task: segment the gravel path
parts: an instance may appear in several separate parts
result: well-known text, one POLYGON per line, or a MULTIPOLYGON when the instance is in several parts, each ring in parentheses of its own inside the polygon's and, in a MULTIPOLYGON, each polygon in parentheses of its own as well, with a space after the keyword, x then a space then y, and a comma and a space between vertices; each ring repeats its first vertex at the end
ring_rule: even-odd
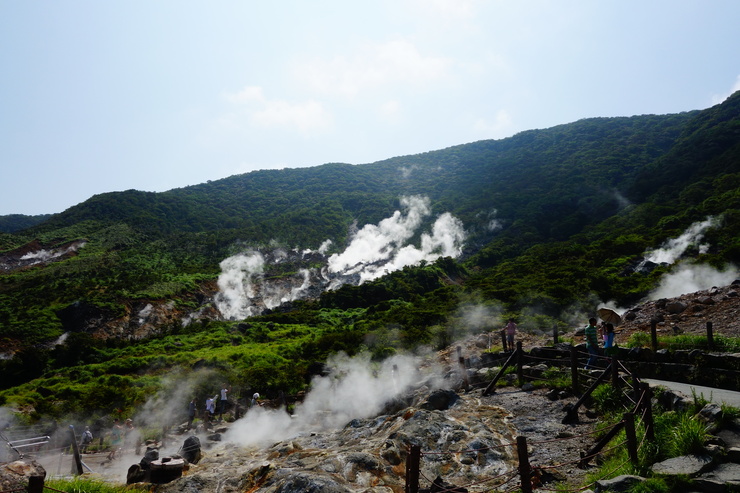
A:
POLYGON ((487 404, 499 406, 509 411, 508 419, 519 435, 527 438, 530 465, 535 468, 540 467, 544 473, 543 478, 551 474, 575 487, 583 485, 587 471, 576 466, 582 452, 588 451, 594 444, 596 439, 592 431, 599 426, 599 420, 581 409, 578 422, 570 424, 561 423, 565 415, 564 406, 577 400, 573 396, 553 401, 545 395, 549 392, 546 388, 526 391, 513 387, 499 388, 492 394, 481 399, 487 404))

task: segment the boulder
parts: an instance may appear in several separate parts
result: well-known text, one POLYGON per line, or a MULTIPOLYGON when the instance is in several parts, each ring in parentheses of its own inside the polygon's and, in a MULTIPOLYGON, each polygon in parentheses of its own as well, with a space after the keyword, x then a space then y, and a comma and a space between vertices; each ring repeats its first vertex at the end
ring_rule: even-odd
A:
POLYGON ((302 473, 296 474, 294 473, 286 479, 275 489, 275 493, 350 493, 352 491, 329 477, 314 474, 302 473))
POLYGON ((718 466, 709 472, 694 479, 693 483, 703 492, 715 492, 736 491, 740 486, 740 464, 726 463, 718 466))
POLYGON ((451 390, 436 390, 430 394, 426 402, 423 403, 420 407, 427 410, 440 410, 438 411, 446 410, 453 406, 457 402, 459 398, 458 394, 451 390))
POLYGON ((652 465, 650 470, 655 474, 669 476, 682 476, 687 475, 691 477, 695 477, 701 473, 707 471, 712 465, 713 461, 711 457, 706 455, 687 455, 672 458, 652 465))
POLYGON ((455 493, 466 493, 469 491, 465 488, 461 487, 457 487, 444 481, 439 475, 432 482, 430 488, 426 489, 420 489, 419 492, 422 493, 436 493, 440 492, 455 493))
POLYGON ((665 309, 668 313, 673 314, 677 314, 681 313, 686 310, 687 306, 685 303, 678 301, 673 301, 666 304, 665 309))
POLYGON ((193 435, 188 437, 184 442, 181 451, 181 456, 189 463, 193 464, 197 464, 202 457, 201 448, 201 443, 198 437, 193 435))
POLYGON ((643 477, 631 475, 621 475, 611 479, 595 481, 595 490, 597 493, 604 492, 625 492, 631 490, 635 485, 644 481, 643 477))
POLYGON ((709 428, 713 428, 718 425, 721 421, 723 417, 723 411, 720 405, 713 403, 709 403, 702 408, 697 415, 697 418, 709 428))
POLYGON ((41 465, 33 459, 29 458, 23 458, 0 466, 0 491, 11 491, 18 490, 25 491, 29 482, 37 481, 42 484, 46 476, 46 471, 41 465))

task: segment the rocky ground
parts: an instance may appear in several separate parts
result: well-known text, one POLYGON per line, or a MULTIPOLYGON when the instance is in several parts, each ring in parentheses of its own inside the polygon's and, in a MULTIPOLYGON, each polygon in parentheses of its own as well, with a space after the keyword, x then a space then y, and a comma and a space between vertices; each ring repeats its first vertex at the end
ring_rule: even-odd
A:
MULTIPOLYGON (((225 423, 211 433, 201 435, 204 457, 176 481, 155 488, 162 493, 200 491, 220 493, 254 491, 289 493, 305 491, 395 493, 404 492, 405 467, 409 444, 418 444, 422 449, 421 486, 425 489, 438 476, 449 484, 468 487, 469 491, 507 490, 516 485, 517 458, 512 445, 518 436, 527 436, 530 462, 545 481, 564 481, 573 486, 583 486, 588 472, 575 466, 581 452, 590 449, 596 439, 592 432, 599 424, 598 417, 583 409, 576 424, 563 424, 564 406, 575 401, 574 396, 550 394, 546 389, 504 387, 487 396, 482 395, 483 381, 466 391, 454 385, 435 399, 435 388, 421 382, 376 416, 352 420, 342 428, 303 432, 290 439, 256 446, 246 446, 228 437, 232 423, 225 423)), ((623 345, 636 331, 649 333, 651 321, 656 320, 659 334, 706 334, 706 322, 712 322, 715 335, 740 337, 739 297, 740 285, 731 285, 681 296, 675 299, 646 302, 623 313, 623 322, 617 326, 618 342, 623 345)), ((456 345, 432 357, 454 376, 459 354, 472 359, 488 348, 489 334, 477 334, 456 345)), ((551 344, 551 334, 530 334, 521 332, 518 336, 526 348, 551 344)), ((123 481, 126 464, 122 464, 114 480, 123 481)), ((545 487, 555 488, 552 482, 545 487)))
MULTIPOLYGON (((596 420, 582 413, 579 423, 563 425, 564 405, 575 400, 571 397, 554 400, 546 396, 547 390, 524 390, 507 386, 484 398, 478 390, 447 393, 443 399, 451 405, 448 409, 433 409, 447 405, 428 405, 435 399, 430 397, 395 413, 350 422, 344 429, 305 434, 264 447, 240 447, 237 443, 204 441, 204 458, 190 469, 182 479, 156 488, 161 493, 200 491, 215 491, 222 493, 241 491, 290 492, 318 491, 327 492, 404 492, 408 444, 419 444, 422 450, 420 486, 427 489, 438 475, 448 484, 467 487, 469 491, 507 490, 518 484, 517 459, 514 444, 517 436, 527 436, 530 461, 544 481, 564 481, 576 486, 583 483, 586 471, 575 466, 580 454, 594 444, 594 436, 589 434, 596 420)), ((228 424, 219 430, 228 438, 228 424)))

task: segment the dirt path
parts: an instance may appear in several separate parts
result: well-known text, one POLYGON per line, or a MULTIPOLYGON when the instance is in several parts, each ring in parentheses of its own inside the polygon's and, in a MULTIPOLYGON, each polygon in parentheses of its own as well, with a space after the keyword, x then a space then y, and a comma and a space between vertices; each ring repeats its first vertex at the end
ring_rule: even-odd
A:
POLYGON ((565 415, 564 406, 577 400, 573 397, 553 400, 547 397, 548 389, 536 389, 528 392, 514 387, 498 388, 494 394, 481 398, 486 404, 499 406, 509 411, 508 419, 520 435, 527 438, 530 465, 541 468, 545 475, 553 475, 572 486, 583 486, 587 470, 577 468, 581 452, 589 450, 597 440, 591 432, 600 425, 598 418, 589 417, 582 408, 578 422, 571 424, 561 423, 565 415))

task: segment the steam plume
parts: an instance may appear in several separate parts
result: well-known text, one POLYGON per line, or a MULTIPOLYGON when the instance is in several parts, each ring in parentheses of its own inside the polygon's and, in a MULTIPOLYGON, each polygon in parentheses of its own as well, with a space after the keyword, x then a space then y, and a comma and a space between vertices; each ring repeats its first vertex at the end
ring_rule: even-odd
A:
POLYGON ((384 405, 400 395, 411 385, 418 382, 421 376, 417 359, 409 356, 396 356, 379 363, 372 363, 368 354, 350 358, 343 354, 337 354, 328 361, 331 371, 327 376, 314 378, 311 384, 311 390, 301 404, 297 405, 293 417, 287 415, 284 410, 274 411, 258 407, 249 410, 245 416, 233 424, 223 439, 244 446, 269 444, 305 433, 337 428, 345 425, 353 419, 371 417, 381 412, 384 405))
POLYGON ((708 217, 705 221, 693 223, 683 234, 676 238, 668 239, 660 248, 647 253, 645 257, 647 261, 658 263, 665 263, 672 264, 678 259, 693 245, 698 245, 699 249, 699 253, 704 253, 709 246, 700 244, 707 229, 715 227, 719 224, 720 220, 714 217, 708 217))

